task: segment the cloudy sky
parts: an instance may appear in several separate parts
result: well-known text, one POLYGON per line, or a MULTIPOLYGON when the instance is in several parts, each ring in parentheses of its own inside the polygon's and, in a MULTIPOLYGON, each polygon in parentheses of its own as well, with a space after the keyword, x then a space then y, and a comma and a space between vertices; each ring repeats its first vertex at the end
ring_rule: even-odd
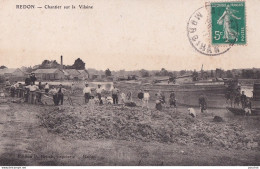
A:
POLYGON ((141 69, 142 68, 151 70, 165 68, 170 70, 191 69, 200 69, 202 63, 205 69, 214 69, 218 67, 226 69, 260 67, 260 21, 259 12, 260 0, 251 0, 246 2, 247 26, 247 38, 248 44, 245 46, 235 46, 229 51, 222 55, 212 57, 203 55, 194 50, 188 41, 186 28, 188 20, 191 15, 195 10, 204 5, 206 1, 200 0, 188 0, 184 1, 178 0, 97 0, 93 1, 83 0, 12 0, 0 0, 0 64, 10 67, 32 66, 36 64, 40 64, 44 59, 55 60, 59 61, 60 55, 64 56, 64 64, 73 64, 75 59, 80 58, 86 63, 86 67, 89 68, 118 70, 122 69, 129 70, 141 69), (43 9, 45 5, 75 5, 78 9, 70 10, 43 9), (30 4, 43 7, 31 10, 16 9, 16 5, 24 5, 30 4), (83 10, 78 8, 78 5, 92 5, 93 9, 83 10))

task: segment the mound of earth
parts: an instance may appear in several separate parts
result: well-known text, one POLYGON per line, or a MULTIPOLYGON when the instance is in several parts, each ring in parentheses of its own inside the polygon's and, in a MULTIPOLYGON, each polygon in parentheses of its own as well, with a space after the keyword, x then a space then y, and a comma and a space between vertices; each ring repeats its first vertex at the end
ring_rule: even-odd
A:
POLYGON ((174 113, 174 109, 165 110, 161 112, 154 110, 144 110, 139 107, 100 106, 93 107, 86 105, 87 106, 71 107, 73 106, 46 108, 45 112, 41 114, 40 118, 43 126, 45 126, 50 132, 58 134, 63 137, 87 140, 96 139, 113 139, 134 141, 135 140, 140 140, 144 142, 150 142, 154 141, 166 143, 175 143, 183 145, 190 144, 204 146, 209 146, 217 148, 236 149, 259 149, 260 138, 260 134, 257 130, 249 132, 244 132, 245 128, 238 122, 215 123, 209 120, 208 121, 202 118, 195 119, 186 114, 178 112, 174 113))

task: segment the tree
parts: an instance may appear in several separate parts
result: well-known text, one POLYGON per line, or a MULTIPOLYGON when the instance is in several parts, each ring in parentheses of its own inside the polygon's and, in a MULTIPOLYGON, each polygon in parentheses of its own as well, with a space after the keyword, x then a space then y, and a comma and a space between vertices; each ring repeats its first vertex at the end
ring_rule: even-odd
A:
POLYGON ((1 67, 0 65, 0 69, 3 69, 8 68, 6 66, 2 65, 1 67))
POLYGON ((172 72, 168 72, 168 76, 172 78, 175 78, 176 77, 176 73, 172 72))
POLYGON ((233 78, 233 75, 231 71, 229 70, 227 70, 226 75, 227 78, 233 78))
POLYGON ((198 81, 199 75, 199 74, 195 69, 193 73, 192 72, 193 81, 198 81))
POLYGON ((42 69, 57 68, 61 67, 60 66, 60 64, 58 64, 56 60, 51 61, 47 60, 44 60, 40 66, 39 64, 39 68, 42 69))
POLYGON ((217 68, 216 69, 216 77, 218 78, 222 78, 224 73, 224 70, 217 68))
POLYGON ((184 75, 186 72, 186 70, 181 70, 179 74, 180 74, 180 76, 184 75))
POLYGON ((212 69, 211 72, 210 77, 213 78, 214 76, 214 71, 212 69))
POLYGON ((79 57, 78 60, 77 58, 72 66, 72 68, 79 70, 85 70, 85 64, 79 57))
POLYGON ((106 77, 113 75, 111 74, 113 73, 109 70, 111 69, 106 69, 105 72, 106 77))
POLYGON ((260 79, 260 71, 257 70, 255 73, 255 79, 260 79))
POLYGON ((164 68, 162 68, 160 72, 160 75, 163 76, 168 76, 169 72, 164 68))
POLYGON ((140 73, 142 77, 149 77, 149 72, 146 70, 142 69, 141 71, 140 69, 140 73))

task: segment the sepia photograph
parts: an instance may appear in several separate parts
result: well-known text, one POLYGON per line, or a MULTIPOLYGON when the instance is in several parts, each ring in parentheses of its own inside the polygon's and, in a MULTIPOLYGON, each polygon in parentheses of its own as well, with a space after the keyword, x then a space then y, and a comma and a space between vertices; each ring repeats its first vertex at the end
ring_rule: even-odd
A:
POLYGON ((9 166, 158 166, 242 166, 253 169, 258 169, 260 162, 260 33, 259 0, 196 0, 192 1, 172 0, 65 0, 48 0, 44 1, 22 0, 0 0, 0 164, 3 168, 9 166))

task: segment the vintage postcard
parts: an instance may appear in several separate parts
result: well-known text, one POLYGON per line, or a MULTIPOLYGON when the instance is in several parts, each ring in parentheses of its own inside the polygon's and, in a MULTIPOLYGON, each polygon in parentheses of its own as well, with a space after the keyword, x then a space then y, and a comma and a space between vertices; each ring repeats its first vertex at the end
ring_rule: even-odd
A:
POLYGON ((0 166, 173 166, 260 166, 260 159, 260 61, 259 0, 160 0, 48 0, 44 1, 26 0, 0 0, 0 166))

